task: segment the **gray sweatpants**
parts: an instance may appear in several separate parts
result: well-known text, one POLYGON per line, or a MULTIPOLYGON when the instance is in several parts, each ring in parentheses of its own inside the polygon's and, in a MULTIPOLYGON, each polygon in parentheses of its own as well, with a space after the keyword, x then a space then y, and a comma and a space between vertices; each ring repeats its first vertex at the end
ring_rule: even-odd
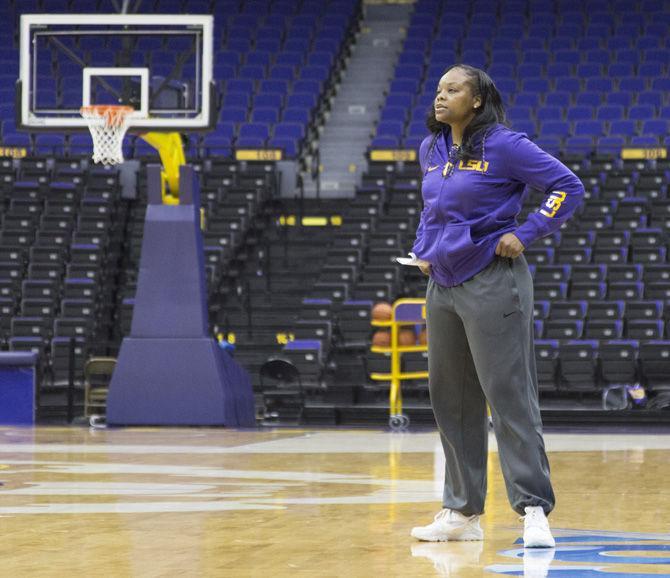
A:
POLYGON ((515 259, 495 257, 492 263, 471 279, 456 287, 443 287, 429 279, 426 302, 430 396, 446 459, 443 507, 453 509, 465 515, 481 514, 484 510, 487 482, 487 446, 488 426, 486 401, 490 408, 509 500, 514 510, 523 515, 525 506, 542 506, 546 514, 552 510, 555 500, 549 476, 549 466, 543 442, 534 351, 533 310, 533 284, 526 260, 522 255, 515 259))

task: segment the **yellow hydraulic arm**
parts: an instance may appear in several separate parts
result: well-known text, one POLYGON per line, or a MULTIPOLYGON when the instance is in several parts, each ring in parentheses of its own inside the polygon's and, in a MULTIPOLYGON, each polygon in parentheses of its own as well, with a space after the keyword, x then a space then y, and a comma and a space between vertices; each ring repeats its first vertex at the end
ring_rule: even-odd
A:
POLYGON ((173 132, 166 133, 160 132, 150 132, 139 135, 141 138, 156 149, 160 156, 163 167, 162 174, 162 198, 164 204, 173 205, 179 205, 179 169, 181 165, 185 164, 185 158, 181 136, 178 132, 173 132))

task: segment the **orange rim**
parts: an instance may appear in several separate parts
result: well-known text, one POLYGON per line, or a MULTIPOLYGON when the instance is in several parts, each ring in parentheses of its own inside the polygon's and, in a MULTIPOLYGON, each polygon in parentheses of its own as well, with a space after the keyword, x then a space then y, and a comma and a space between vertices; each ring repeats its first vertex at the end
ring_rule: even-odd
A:
POLYGON ((91 105, 80 107, 80 113, 86 117, 94 117, 105 118, 107 126, 118 125, 122 123, 126 116, 135 111, 134 108, 126 105, 91 105))

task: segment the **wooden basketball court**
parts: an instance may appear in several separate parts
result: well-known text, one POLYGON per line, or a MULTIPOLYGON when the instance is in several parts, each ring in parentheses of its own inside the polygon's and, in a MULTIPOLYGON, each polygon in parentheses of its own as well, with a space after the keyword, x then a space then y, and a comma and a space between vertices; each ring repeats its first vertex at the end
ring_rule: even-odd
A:
POLYGON ((0 549, 3 576, 62 576, 66 575, 131 576, 446 576, 462 578, 500 575, 535 576, 670 576, 670 536, 666 515, 670 501, 670 436, 661 434, 550 434, 546 436, 558 504, 550 519, 557 541, 557 549, 525 555, 519 546, 522 524, 508 505, 493 442, 490 455, 489 498, 483 523, 484 543, 418 543, 409 536, 411 526, 430 522, 440 506, 443 461, 436 432, 396 434, 370 430, 306 430, 238 431, 219 429, 138 429, 98 430, 41 427, 24 429, 0 428, 0 549))

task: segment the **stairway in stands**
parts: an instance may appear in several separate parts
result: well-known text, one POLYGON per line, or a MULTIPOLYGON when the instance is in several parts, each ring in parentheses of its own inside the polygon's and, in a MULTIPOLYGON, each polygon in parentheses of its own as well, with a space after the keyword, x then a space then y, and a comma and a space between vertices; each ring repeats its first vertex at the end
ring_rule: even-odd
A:
MULTIPOLYGON (((404 29, 410 21, 411 5, 384 5, 380 6, 366 6, 365 16, 356 41, 352 48, 329 114, 320 136, 318 145, 322 169, 321 180, 321 195, 328 198, 351 197, 366 168, 366 153, 379 116, 379 110, 384 100, 404 38, 404 29)), ((316 183, 310 182, 305 189, 310 197, 315 194, 316 183)))

